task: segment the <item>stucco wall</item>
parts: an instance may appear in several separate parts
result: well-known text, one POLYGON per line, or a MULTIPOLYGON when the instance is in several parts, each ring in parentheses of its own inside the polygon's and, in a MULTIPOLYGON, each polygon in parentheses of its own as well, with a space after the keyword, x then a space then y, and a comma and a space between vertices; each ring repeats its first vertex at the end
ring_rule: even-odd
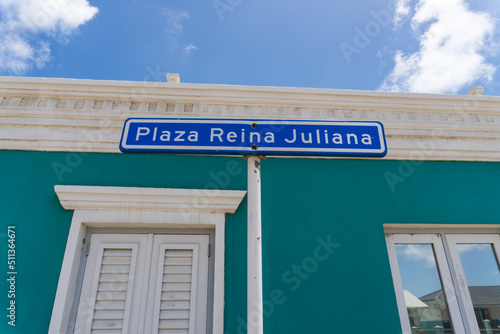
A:
MULTIPOLYGON (((383 223, 500 224, 500 164, 469 162, 420 162, 412 164, 400 161, 287 159, 266 159, 262 164, 263 233, 265 328, 266 333, 366 333, 395 334, 401 332, 383 231, 383 223)), ((0 239, 3 254, 7 254, 6 231, 8 225, 15 225, 17 234, 17 276, 16 297, 17 315, 15 328, 8 326, 6 320, 0 322, 0 333, 43 333, 47 330, 72 213, 62 208, 52 187, 57 184, 140 187, 246 189, 246 161, 240 158, 149 155, 100 154, 79 155, 20 151, 0 151, 0 209, 2 213, 0 239), (64 173, 54 171, 54 162, 64 173)), ((246 199, 236 213, 226 218, 226 268, 225 333, 245 333, 246 313, 246 199)), ((1 279, 0 291, 8 292, 6 279, 1 279)))

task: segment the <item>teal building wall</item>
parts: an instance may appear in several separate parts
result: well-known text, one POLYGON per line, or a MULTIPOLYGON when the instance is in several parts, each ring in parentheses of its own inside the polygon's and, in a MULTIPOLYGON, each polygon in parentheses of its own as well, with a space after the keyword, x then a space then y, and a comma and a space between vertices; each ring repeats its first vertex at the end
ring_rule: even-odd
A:
MULTIPOLYGON (((401 332, 382 224, 500 224, 500 163, 368 160, 270 159, 262 161, 262 217, 263 243, 264 325, 266 333, 366 333, 395 334, 401 332)), ((79 185, 246 190, 246 162, 243 158, 188 156, 56 153, 15 151, 0 151, 0 246, 5 260, 0 290, 7 295, 7 226, 16 225, 16 253, 17 267, 16 296, 16 327, 7 326, 6 316, 0 324, 0 333, 42 333, 47 332, 67 237, 73 213, 62 208, 54 191, 54 184, 79 185)), ((225 294, 225 334, 246 333, 246 198, 235 213, 226 217, 225 294)))

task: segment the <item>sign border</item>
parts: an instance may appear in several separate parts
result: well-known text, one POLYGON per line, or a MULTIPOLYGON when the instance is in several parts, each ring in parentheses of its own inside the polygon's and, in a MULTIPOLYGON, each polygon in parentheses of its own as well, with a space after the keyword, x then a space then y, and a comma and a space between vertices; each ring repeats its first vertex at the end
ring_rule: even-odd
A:
POLYGON ((260 156, 300 156, 323 157, 384 157, 387 153, 387 147, 384 128, 382 123, 378 121, 334 121, 312 120, 284 120, 262 119, 222 119, 182 118, 137 118, 133 117, 126 120, 124 124, 119 146, 121 152, 126 153, 150 153, 205 155, 260 156), (175 123, 248 124, 256 123, 259 125, 274 124, 278 123, 288 125, 292 124, 309 125, 323 125, 328 124, 343 126, 365 125, 366 126, 377 126, 381 145, 381 149, 368 149, 334 148, 330 149, 324 148, 273 148, 253 149, 249 146, 238 147, 230 146, 218 146, 216 150, 211 146, 178 146, 168 145, 168 147, 160 148, 156 145, 144 146, 146 145, 126 145, 129 127, 131 123, 144 122, 149 122, 156 123, 175 123))

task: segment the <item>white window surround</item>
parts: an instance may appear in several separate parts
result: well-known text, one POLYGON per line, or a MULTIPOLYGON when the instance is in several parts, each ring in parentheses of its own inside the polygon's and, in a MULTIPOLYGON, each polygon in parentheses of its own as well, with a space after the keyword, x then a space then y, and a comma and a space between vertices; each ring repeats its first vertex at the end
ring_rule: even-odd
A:
POLYGON ((395 244, 432 244, 436 262, 442 282, 442 288, 445 292, 451 319, 455 326, 455 333, 479 333, 479 328, 477 324, 471 299, 456 244, 463 243, 469 243, 492 244, 495 255, 498 259, 500 246, 500 225, 472 224, 463 225, 455 224, 446 225, 434 224, 385 224, 386 241, 400 319, 403 333, 411 334, 409 321, 403 293, 403 287, 396 255, 395 244))
POLYGON ((214 265, 213 334, 223 334, 224 290, 224 254, 225 214, 230 214, 235 212, 245 195, 246 191, 182 189, 83 186, 70 186, 56 185, 55 190, 63 207, 67 210, 74 210, 62 266, 49 328, 49 334, 65 333, 69 320, 83 248, 82 246, 88 227, 106 228, 209 228, 215 230, 215 243, 212 253, 215 258, 214 265))

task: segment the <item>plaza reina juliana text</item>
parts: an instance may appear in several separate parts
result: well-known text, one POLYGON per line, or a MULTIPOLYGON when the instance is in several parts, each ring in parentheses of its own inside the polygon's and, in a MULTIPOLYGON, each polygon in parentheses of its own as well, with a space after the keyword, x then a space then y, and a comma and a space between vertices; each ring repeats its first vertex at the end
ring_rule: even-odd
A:
POLYGON ((351 155, 384 156, 387 152, 382 124, 378 122, 317 122, 312 121, 242 120, 171 119, 128 119, 125 124, 120 149, 125 152, 145 152, 149 151, 181 153, 206 153, 244 155, 252 154, 267 155, 332 155, 347 156, 351 155))

